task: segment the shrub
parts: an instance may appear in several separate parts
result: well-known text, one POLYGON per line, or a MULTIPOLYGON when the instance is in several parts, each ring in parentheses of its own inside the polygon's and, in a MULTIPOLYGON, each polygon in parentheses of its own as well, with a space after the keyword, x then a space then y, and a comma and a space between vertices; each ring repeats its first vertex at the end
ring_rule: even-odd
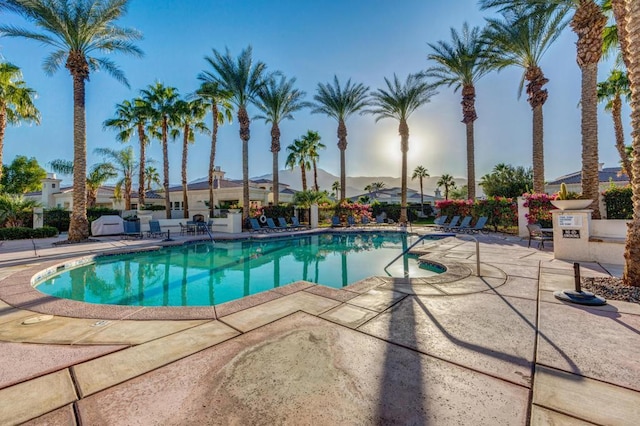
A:
POLYGON ((57 235, 58 231, 55 227, 46 226, 42 228, 34 229, 23 227, 0 228, 0 239, 3 240, 31 239, 32 238, 44 238, 53 237, 57 235))
POLYGON ((494 227, 494 231, 497 231, 499 226, 504 227, 508 227, 517 226, 517 222, 518 218, 517 213, 517 203, 510 198, 500 197, 494 197, 489 199, 476 201, 472 207, 472 215, 476 221, 480 216, 486 216, 488 219, 488 224, 494 227))
POLYGON ((279 206, 272 205, 274 206, 264 206, 260 209, 252 210, 251 216, 255 217, 259 217, 263 214, 268 217, 274 218, 282 217, 289 221, 294 214, 294 206, 278 205, 279 206))
POLYGON ((61 208, 53 208, 44 210, 44 225, 56 228, 60 232, 67 232, 69 228, 70 220, 70 213, 68 210, 61 208))
POLYGON ((555 194, 550 196, 544 193, 531 194, 523 194, 523 198, 525 199, 524 206, 529 208, 529 212, 526 217, 529 224, 538 223, 543 227, 552 227, 552 217, 550 211, 556 208, 551 204, 551 200, 557 199, 555 194))
POLYGON ((163 205, 145 205, 145 206, 140 209, 140 210, 155 211, 162 211, 166 210, 166 207, 163 205))
POLYGON ((625 187, 614 187, 610 188, 603 193, 604 199, 606 205, 607 219, 632 219, 633 212, 632 195, 632 190, 630 185, 625 187))

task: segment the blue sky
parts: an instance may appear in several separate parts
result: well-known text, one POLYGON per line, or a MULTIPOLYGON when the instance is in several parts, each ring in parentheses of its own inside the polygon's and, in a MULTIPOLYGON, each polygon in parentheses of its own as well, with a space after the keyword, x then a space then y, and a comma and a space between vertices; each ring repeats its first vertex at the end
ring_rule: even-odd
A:
MULTIPOLYGON (((132 87, 128 89, 104 72, 92 74, 87 86, 87 141, 89 166, 102 160, 91 151, 98 147, 122 147, 115 139, 115 132, 102 129, 102 121, 113 116, 116 104, 139 95, 139 90, 157 81, 176 87, 184 96, 198 88, 197 74, 209 68, 203 57, 226 47, 235 55, 248 45, 253 45, 254 57, 266 63, 269 69, 297 78, 299 88, 307 92, 307 100, 312 100, 318 83, 330 81, 335 74, 343 81, 349 78, 375 89, 384 85, 383 77, 401 76, 428 68, 429 43, 450 39, 450 27, 460 29, 464 21, 481 26, 492 11, 479 11, 476 0, 435 1, 407 0, 396 2, 373 0, 131 0, 127 14, 118 24, 139 29, 145 37, 138 44, 146 55, 141 59, 120 55, 109 56, 123 69, 132 87)), ((42 70, 42 61, 49 49, 29 40, 0 38, 0 56, 22 68, 25 82, 39 93, 36 103, 42 114, 41 126, 8 127, 4 151, 5 165, 17 155, 35 156, 42 165, 59 158, 72 159, 72 82, 66 68, 49 77, 42 70)), ((476 175, 478 179, 500 162, 527 167, 531 165, 531 111, 525 93, 518 101, 517 90, 522 70, 513 68, 485 76, 476 84, 478 119, 475 123, 476 175)), ((580 121, 580 72, 575 60, 575 36, 568 27, 543 58, 542 68, 548 80, 549 98, 544 108, 546 181, 581 168, 580 121)), ((430 103, 418 110, 410 119, 409 171, 421 164, 433 175, 447 173, 466 178, 466 146, 459 94, 451 88, 441 87, 430 103)), ((366 115, 348 119, 347 176, 400 176, 400 144, 395 120, 383 120, 375 124, 374 116, 366 115)), ((308 130, 318 130, 327 149, 321 152, 319 167, 339 176, 339 157, 335 120, 301 110, 292 121, 281 123, 281 169, 286 157, 285 147, 308 130)), ((232 178, 241 178, 241 145, 236 121, 220 129, 216 163, 232 178)), ((249 176, 258 176, 272 172, 269 127, 256 119, 251 125, 249 176)), ((599 108, 599 159, 608 167, 618 166, 611 116, 599 108)), ((199 135, 189 154, 189 181, 204 177, 208 168, 209 136, 199 135)), ((170 144, 170 182, 180 182, 181 142, 170 144)), ((152 141, 148 155, 156 160, 161 170, 161 150, 158 141, 152 141)), ((612 64, 602 63, 598 80, 606 79, 612 64)), ((629 139, 629 107, 623 106, 625 133, 629 139)), ((23 25, 21 19, 5 13, 0 19, 23 25)))

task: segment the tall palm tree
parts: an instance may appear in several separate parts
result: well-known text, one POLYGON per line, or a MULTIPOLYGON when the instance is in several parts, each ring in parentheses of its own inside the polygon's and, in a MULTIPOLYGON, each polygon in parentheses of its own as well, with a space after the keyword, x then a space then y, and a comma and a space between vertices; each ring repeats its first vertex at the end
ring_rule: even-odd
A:
POLYGON ((631 94, 627 75, 624 71, 613 69, 611 73, 606 81, 598 82, 598 100, 605 103, 605 111, 611 112, 614 125, 615 141, 615 146, 619 153, 623 170, 629 177, 631 182, 632 176, 631 161, 626 152, 621 110, 622 108, 622 97, 629 99, 631 94))
POLYGON ((633 0, 612 0, 612 6, 617 24, 623 58, 627 68, 631 94, 631 104, 632 112, 631 117, 633 158, 631 167, 633 178, 631 182, 632 189, 633 215, 632 221, 628 227, 625 249, 625 267, 622 280, 628 285, 640 286, 640 280, 640 30, 640 2, 633 0))
POLYGON ((424 74, 409 74, 403 84, 394 73, 393 82, 385 77, 386 88, 378 89, 371 94, 371 108, 367 112, 376 115, 376 122, 385 118, 391 118, 399 121, 400 147, 402 154, 401 189, 401 211, 399 222, 404 225, 408 221, 407 210, 407 154, 409 147, 409 133, 408 120, 413 112, 428 102, 436 92, 433 86, 426 81, 424 74))
POLYGON ((152 185, 155 184, 161 187, 162 183, 158 170, 153 166, 147 166, 145 171, 146 189, 147 192, 153 189, 152 185))
POLYGON ((310 168, 311 164, 309 156, 309 145, 305 139, 301 138, 302 139, 295 139, 287 148, 288 154, 285 165, 292 170, 297 166, 300 167, 302 180, 302 190, 307 191, 307 183, 306 170, 310 168))
POLYGON ((455 189, 456 185, 454 178, 449 174, 443 174, 437 182, 436 184, 438 188, 443 187, 444 187, 445 199, 446 200, 450 199, 449 198, 449 194, 451 189, 455 189))
POLYGON ((521 96, 525 79, 528 83, 526 89, 533 116, 532 131, 534 192, 543 193, 545 188, 544 169, 543 126, 543 112, 542 108, 548 97, 547 90, 541 88, 549 81, 544 75, 540 66, 541 58, 550 46, 559 36, 567 23, 564 19, 564 15, 553 13, 547 9, 535 14, 528 13, 527 9, 521 7, 503 12, 503 16, 498 19, 493 18, 487 19, 488 23, 484 35, 487 46, 490 67, 500 70, 506 67, 515 66, 523 69, 523 73, 519 87, 518 97, 521 96))
POLYGON ((256 106, 263 113, 253 118, 264 120, 267 124, 271 123, 271 141, 273 185, 273 205, 279 205, 279 167, 278 154, 281 149, 280 142, 280 130, 279 125, 282 120, 287 119, 293 119, 293 113, 307 106, 307 103, 302 101, 306 93, 293 87, 297 79, 293 78, 287 80, 283 75, 278 79, 274 76, 267 80, 266 84, 261 87, 257 94, 257 99, 256 106))
POLYGON ((477 118, 475 103, 476 94, 475 83, 490 70, 487 63, 484 45, 479 27, 469 28, 468 24, 464 22, 461 34, 451 27, 451 42, 439 41, 435 44, 428 43, 433 52, 426 57, 438 64, 427 69, 427 76, 436 77, 436 85, 454 86, 455 93, 462 87, 462 102, 463 122, 466 127, 468 193, 469 199, 475 199, 475 156, 474 123, 477 118))
POLYGON ((347 146, 347 128, 345 122, 351 115, 357 112, 361 113, 367 105, 367 93, 369 88, 360 83, 352 83, 350 78, 342 87, 337 76, 334 76, 333 83, 318 84, 313 106, 312 113, 321 113, 338 120, 338 126, 337 132, 338 140, 338 147, 340 151, 340 163, 341 171, 340 182, 341 200, 346 199, 346 158, 345 154, 347 146))
POLYGON ((151 131, 155 136, 160 138, 162 147, 163 159, 163 186, 165 201, 166 218, 171 219, 171 207, 169 195, 169 168, 168 139, 177 117, 176 104, 179 99, 178 89, 166 86, 157 81, 154 85, 149 85, 147 89, 141 90, 142 99, 149 105, 151 116, 151 131))
POLYGON ((266 66, 262 61, 253 61, 251 45, 241 51, 237 58, 233 58, 228 50, 223 54, 213 48, 213 57, 206 56, 205 60, 212 66, 213 72, 205 71, 199 75, 199 79, 203 81, 217 82, 222 90, 228 91, 231 95, 229 99, 237 109, 237 116, 240 127, 239 134, 242 141, 243 187, 243 220, 248 219, 250 203, 249 192, 248 144, 250 137, 250 119, 246 107, 255 100, 258 92, 264 83, 266 75, 266 66))
POLYGON ((115 185, 116 195, 122 195, 125 202, 125 210, 131 210, 131 197, 133 177, 139 165, 135 158, 134 152, 132 146, 128 146, 121 150, 117 150, 109 148, 95 148, 94 153, 103 157, 105 161, 103 164, 112 166, 120 178, 115 185))
POLYGON ((578 35, 577 46, 577 63, 581 70, 581 99, 582 167, 581 179, 582 185, 582 193, 585 197, 594 201, 588 208, 593 209, 592 218, 600 219, 599 200, 599 177, 597 103, 597 67, 602 55, 603 47, 603 34, 608 20, 602 9, 595 0, 479 0, 483 8, 498 7, 505 11, 516 7, 529 6, 532 13, 540 13, 540 10, 548 7, 559 14, 568 15, 573 12, 569 26, 578 35))
POLYGON ((125 100, 120 104, 116 105, 115 117, 105 120, 103 124, 104 128, 112 128, 118 131, 116 139, 121 142, 128 142, 133 134, 137 132, 139 145, 139 164, 138 197, 138 205, 144 208, 145 200, 146 145, 150 142, 146 132, 146 127, 149 123, 152 117, 153 112, 149 104, 140 98, 131 100, 125 100))
MULTIPOLYGON (((92 208, 96 206, 97 194, 100 187, 105 184, 108 180, 116 178, 118 175, 117 171, 113 165, 109 163, 100 163, 93 166, 86 177, 86 191, 87 207, 92 208)), ((74 175, 74 166, 73 161, 61 159, 51 160, 49 165, 54 172, 66 175, 74 175)))
POLYGON ((16 125, 22 122, 32 122, 39 124, 40 116, 39 112, 33 103, 35 95, 35 91, 25 86, 25 82, 22 79, 22 75, 19 67, 7 62, 2 62, 0 65, 0 179, 2 176, 2 171, 4 143, 5 132, 7 124, 16 125))
POLYGON ((209 204, 210 216, 214 217, 215 204, 213 187, 215 164, 215 160, 217 145, 217 140, 218 126, 227 122, 232 122, 232 115, 233 107, 229 101, 230 93, 222 90, 217 82, 205 81, 195 93, 196 98, 204 100, 208 105, 211 110, 212 119, 211 142, 208 177, 209 199, 209 204))
POLYGON ((208 110, 208 105, 202 100, 196 99, 191 101, 187 101, 181 100, 176 103, 176 109, 177 113, 176 120, 176 124, 182 127, 183 142, 182 151, 182 167, 181 171, 183 194, 183 217, 188 218, 189 214, 187 172, 188 152, 188 145, 195 142, 195 132, 206 133, 210 132, 203 120, 208 110))
POLYGON ((411 178, 412 180, 419 179, 420 186, 421 204, 421 212, 424 216, 424 202, 423 183, 423 179, 430 176, 426 168, 422 166, 417 166, 414 170, 413 174, 411 178))
POLYGON ((89 229, 86 211, 86 133, 85 82, 89 79, 90 71, 105 70, 119 81, 129 86, 124 74, 109 58, 92 56, 96 52, 112 53, 117 52, 142 56, 142 51, 132 42, 141 39, 141 33, 136 30, 116 26, 114 22, 125 14, 128 0, 61 0, 57 1, 43 0, 8 0, 9 6, 44 31, 39 32, 8 25, 0 25, 0 36, 21 37, 35 40, 55 50, 44 60, 44 71, 51 75, 64 64, 72 76, 74 113, 73 123, 74 160, 75 172, 73 178, 73 204, 68 237, 69 241, 82 241, 89 237, 89 229))
POLYGON ((307 147, 308 155, 313 171, 313 181, 314 179, 313 189, 315 192, 319 191, 318 181, 317 162, 319 158, 319 150, 327 147, 321 143, 321 138, 318 132, 309 130, 302 137, 307 147))
POLYGON ((337 196, 337 195, 341 188, 340 183, 340 181, 334 181, 334 182, 331 187, 332 193, 334 197, 337 196))

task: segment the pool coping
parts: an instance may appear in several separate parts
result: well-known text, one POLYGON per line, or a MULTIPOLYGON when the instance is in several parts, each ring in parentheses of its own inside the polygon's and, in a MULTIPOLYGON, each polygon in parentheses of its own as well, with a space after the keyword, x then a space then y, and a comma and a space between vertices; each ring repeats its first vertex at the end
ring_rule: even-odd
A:
MULTIPOLYGON (((14 308, 31 311, 35 313, 77 318, 117 320, 186 320, 215 319, 286 296, 300 290, 316 285, 341 292, 359 293, 390 282, 401 280, 410 288, 417 286, 455 282, 472 274, 472 270, 462 263, 448 259, 435 261, 428 251, 415 250, 426 262, 442 265, 447 271, 431 277, 409 278, 398 278, 371 276, 338 289, 306 281, 300 281, 221 304, 210 306, 134 306, 99 304, 83 302, 51 296, 36 290, 34 283, 56 272, 61 268, 70 268, 89 263, 95 258, 108 256, 159 250, 165 247, 193 244, 203 240, 177 242, 172 242, 137 248, 111 249, 92 254, 48 261, 20 270, 0 280, 0 299, 14 308)), ((232 238, 228 240, 246 240, 247 238, 232 238)))

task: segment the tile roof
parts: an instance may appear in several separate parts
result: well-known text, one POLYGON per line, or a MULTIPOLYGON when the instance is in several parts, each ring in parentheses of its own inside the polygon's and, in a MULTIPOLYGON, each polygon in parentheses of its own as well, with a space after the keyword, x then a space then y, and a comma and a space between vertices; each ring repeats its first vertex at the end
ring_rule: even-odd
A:
MULTIPOLYGON (((599 173, 599 182, 608 182, 611 180, 615 182, 622 182, 629 181, 629 177, 625 174, 621 174, 621 167, 612 167, 610 168, 603 168, 599 173)), ((560 185, 561 183, 570 184, 581 184, 581 170, 561 177, 553 181, 547 183, 547 185, 560 185)))

